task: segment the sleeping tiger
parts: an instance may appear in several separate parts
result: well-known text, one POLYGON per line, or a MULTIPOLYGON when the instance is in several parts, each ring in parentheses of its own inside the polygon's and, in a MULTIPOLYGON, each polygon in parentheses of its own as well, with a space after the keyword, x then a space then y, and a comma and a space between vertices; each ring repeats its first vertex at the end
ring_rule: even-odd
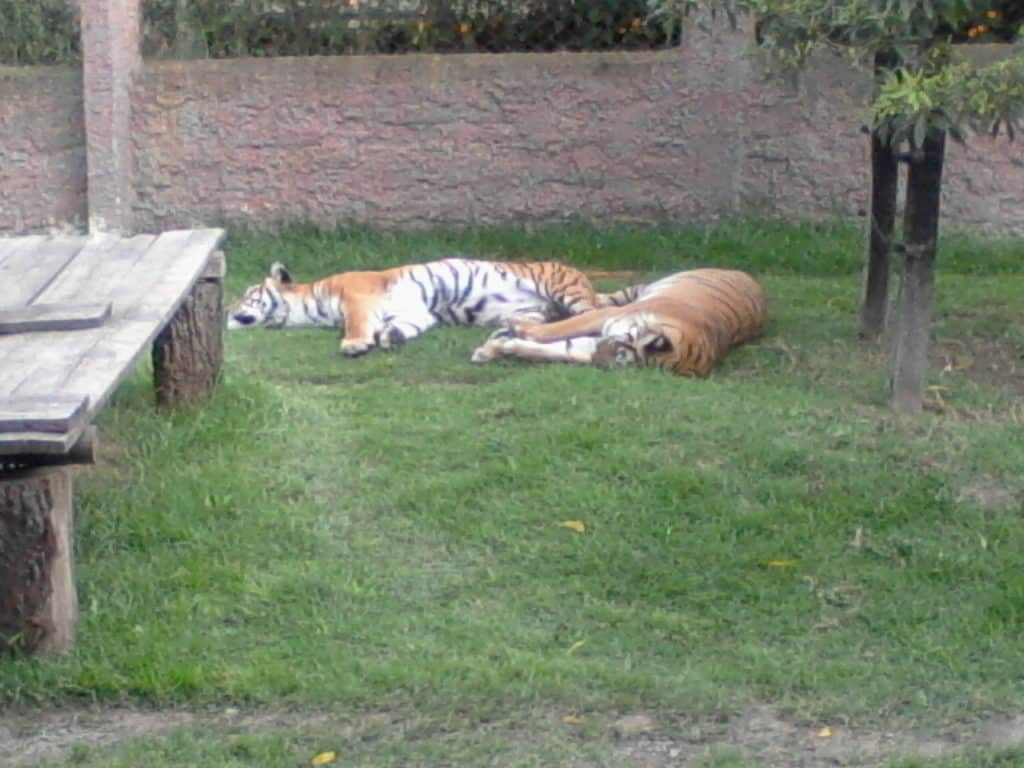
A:
POLYGON ((529 360, 570 362, 607 368, 636 367, 658 367, 682 376, 706 376, 728 350, 760 334, 766 319, 766 302, 763 288, 744 272, 720 269, 699 269, 673 274, 648 285, 632 286, 612 294, 597 296, 600 308, 585 314, 546 324, 527 320, 514 320, 473 352, 473 362, 488 362, 503 356, 529 360))
POLYGON ((492 326, 516 320, 546 321, 562 318, 596 308, 598 300, 588 278, 581 272, 556 262, 495 262, 450 257, 444 260, 377 271, 345 272, 310 283, 293 283, 287 269, 277 261, 262 283, 249 287, 227 313, 227 329, 250 327, 276 328, 310 326, 343 328, 340 353, 351 358, 364 354, 376 347, 386 349, 411 339, 440 324, 492 326))

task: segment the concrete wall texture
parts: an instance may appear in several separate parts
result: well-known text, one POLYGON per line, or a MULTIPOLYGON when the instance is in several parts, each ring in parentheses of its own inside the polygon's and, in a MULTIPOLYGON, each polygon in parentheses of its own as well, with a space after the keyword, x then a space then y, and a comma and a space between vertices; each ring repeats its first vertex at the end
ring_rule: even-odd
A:
POLYGON ((40 67, 36 68, 0 68, 0 234, 40 231, 59 226, 78 227, 84 223, 86 214, 86 157, 81 74, 76 71, 40 67))
MULTIPOLYGON (((146 62, 131 78, 131 226, 140 231, 201 224, 357 223, 404 227, 441 223, 507 223, 582 218, 600 223, 670 221, 704 223, 736 214, 774 212, 801 220, 854 215, 866 208, 869 195, 867 137, 861 134, 869 83, 839 60, 822 60, 795 82, 767 77, 757 58, 747 54, 748 35, 719 29, 710 36, 695 30, 676 51, 635 53, 382 56, 170 62, 146 62)), ((81 96, 68 72, 4 70, 0 82, 0 232, 43 230, 59 222, 81 223, 85 211, 81 96)), ((1024 153, 1004 140, 972 137, 966 146, 950 144, 943 203, 945 224, 1024 236, 1024 153)))

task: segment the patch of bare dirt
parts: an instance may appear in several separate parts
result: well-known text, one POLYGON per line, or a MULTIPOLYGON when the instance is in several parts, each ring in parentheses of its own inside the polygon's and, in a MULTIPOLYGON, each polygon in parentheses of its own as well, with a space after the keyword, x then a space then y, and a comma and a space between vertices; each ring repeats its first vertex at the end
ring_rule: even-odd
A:
POLYGON ((986 738, 980 736, 973 739, 956 732, 932 734, 909 731, 892 731, 841 724, 836 725, 799 723, 785 718, 770 706, 757 704, 716 726, 692 729, 691 733, 675 737, 663 730, 657 736, 647 737, 622 745, 621 750, 637 766, 644 768, 683 768, 699 764, 711 755, 724 752, 740 755, 765 768, 820 768, 839 766, 876 766, 896 759, 911 758, 931 759, 949 756, 970 747, 1016 745, 1024 742, 1024 732, 1008 731, 1003 725, 986 738))
POLYGON ((938 338, 930 349, 930 366, 941 372, 941 377, 953 379, 964 378, 975 383, 1005 390, 1024 398, 1024 352, 1008 341, 968 337, 964 338, 938 338))
POLYGON ((1024 511, 1024 491, 1012 488, 1005 483, 990 477, 983 477, 966 484, 958 491, 958 500, 970 502, 985 511, 1000 512, 1018 510, 1024 511))
POLYGON ((13 713, 0 712, 0 764, 14 767, 35 765, 40 761, 65 755, 78 746, 101 747, 148 736, 156 736, 193 723, 194 715, 190 712, 175 710, 148 711, 125 708, 104 708, 100 709, 52 709, 13 713))
MULTIPOLYGON (((711 754, 739 754, 764 768, 834 768, 838 766, 874 766, 905 758, 935 759, 979 748, 1007 748, 1024 746, 1024 715, 996 717, 970 726, 960 725, 937 732, 889 729, 840 723, 803 723, 788 718, 769 705, 753 705, 731 717, 718 720, 662 723, 654 712, 629 713, 607 724, 608 757, 637 768, 689 768, 705 762, 711 754)), ((107 747, 132 740, 163 735, 176 729, 193 726, 222 729, 233 734, 248 734, 322 725, 337 719, 326 711, 244 710, 233 708, 204 712, 181 710, 139 710, 128 708, 94 708, 81 710, 55 709, 0 713, 0 764, 20 768, 68 756, 76 746, 107 747)), ((354 732, 379 726, 391 731, 402 726, 388 714, 371 713, 342 729, 354 732)))

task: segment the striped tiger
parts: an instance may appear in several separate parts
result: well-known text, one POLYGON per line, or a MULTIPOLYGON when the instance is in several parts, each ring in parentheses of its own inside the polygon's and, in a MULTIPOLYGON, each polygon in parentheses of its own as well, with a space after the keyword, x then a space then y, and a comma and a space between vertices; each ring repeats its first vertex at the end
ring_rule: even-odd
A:
POLYGON ((493 326, 517 320, 550 321, 594 309, 599 301, 588 278, 581 272, 556 262, 498 262, 461 258, 451 258, 378 271, 344 272, 310 283, 294 283, 287 269, 277 261, 263 282, 249 287, 227 313, 227 329, 250 327, 287 328, 309 326, 342 328, 341 353, 350 357, 362 355, 376 347, 387 349, 420 335, 439 324, 493 326))
POLYGON ((750 275, 739 271, 719 269, 699 269, 673 274, 650 284, 629 287, 615 293, 598 295, 598 310, 556 322, 514 321, 473 352, 474 362, 488 362, 504 356, 539 361, 561 361, 609 368, 632 367, 658 367, 682 376, 706 376, 728 350, 760 334, 766 320, 766 301, 763 289, 750 275))

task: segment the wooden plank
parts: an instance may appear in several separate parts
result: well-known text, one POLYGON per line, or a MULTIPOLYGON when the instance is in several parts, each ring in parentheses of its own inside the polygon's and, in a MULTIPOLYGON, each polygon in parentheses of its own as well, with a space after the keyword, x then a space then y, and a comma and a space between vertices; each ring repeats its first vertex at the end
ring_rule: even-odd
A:
POLYGON ((65 433, 21 432, 0 432, 0 456, 16 454, 45 454, 49 455, 66 453, 82 435, 84 428, 84 424, 65 433))
MULTIPOLYGON (((36 303, 56 304, 79 301, 85 296, 96 301, 110 301, 110 295, 124 282, 132 282, 134 270, 157 236, 144 235, 123 240, 115 235, 103 234, 92 236, 77 256, 37 298, 36 303)), ((80 331, 66 338, 59 333, 45 335, 41 332, 29 337, 0 336, 0 357, 6 364, 0 367, 0 397, 13 391, 18 385, 46 371, 53 375, 61 370, 66 374, 96 341, 95 336, 80 336, 88 331, 80 331)), ((112 316, 117 317, 119 310, 118 304, 112 302, 112 316)), ((139 285, 139 290, 143 291, 149 286, 139 285)))
MULTIPOLYGON (((155 239, 143 255, 105 284, 105 297, 111 298, 114 306, 112 319, 104 329, 78 332, 73 339, 56 340, 37 352, 37 364, 31 373, 21 375, 22 383, 12 386, 13 393, 39 386, 61 389, 68 386, 71 374, 81 359, 88 354, 104 357, 103 353, 91 353, 95 346, 102 346, 105 338, 118 332, 117 325, 126 321, 146 321, 160 326, 131 334, 130 338, 141 337, 140 346, 148 344, 189 292, 209 254, 203 251, 212 250, 220 239, 196 237, 190 230, 168 232, 155 239)), ((44 294, 43 298, 62 297, 71 286, 58 285, 44 294)), ((0 371, 0 396, 3 392, 4 374, 0 371)), ((91 383, 86 391, 95 395, 97 390, 91 383)), ((112 364, 124 358, 124 354, 118 354, 112 364)))
MULTIPOLYGON (((212 252, 225 236, 223 230, 197 230, 181 238, 177 236, 164 240, 163 234, 152 247, 160 249, 145 261, 148 274, 153 283, 145 292, 146 300, 118 312, 116 307, 127 305, 127 297, 119 303, 115 298, 115 319, 105 328, 81 332, 97 336, 96 343, 78 357, 71 369, 64 376, 56 368, 53 375, 37 376, 15 388, 15 392, 29 392, 36 386, 49 390, 88 394, 93 413, 103 406, 113 391, 130 373, 136 359, 152 342, 186 297, 201 274, 212 252)), ((146 282, 140 275, 140 285, 146 282)))
POLYGON ((44 238, 36 236, 24 238, 0 265, 0 283, 4 288, 0 295, 0 308, 23 306, 31 302, 41 291, 47 287, 64 268, 82 249, 86 238, 78 237, 44 238))
POLYGON ((112 234, 96 234, 91 236, 77 255, 46 288, 37 295, 32 303, 57 303, 110 300, 109 292, 130 273, 137 262, 144 257, 147 250, 156 238, 152 235, 142 235, 124 239, 112 234))
POLYGON ((96 427, 89 425, 84 428, 81 435, 66 453, 33 453, 23 454, 15 453, 7 455, 0 453, 0 478, 5 471, 11 471, 26 467, 81 465, 88 465, 95 464, 99 439, 96 427))
POLYGON ((22 431, 27 432, 66 433, 83 422, 87 409, 88 397, 79 396, 54 395, 47 397, 42 396, 7 398, 0 399, 0 432, 22 431))
MULTIPOLYGON (((25 394, 42 391, 55 391, 89 396, 89 417, 102 407, 117 386, 131 372, 134 362, 153 340, 189 292, 225 235, 222 229, 206 229, 165 233, 159 237, 118 284, 105 293, 114 303, 113 315, 107 325, 70 334, 37 334, 15 337, 22 340, 52 336, 48 343, 32 344, 35 353, 47 359, 30 376, 6 377, 0 369, 0 394, 25 394)), ((0 433, 0 453, 52 451, 54 441, 34 436, 29 447, 22 438, 19 451, 12 450, 19 436, 0 433)), ((4 352, 5 337, 0 337, 0 358, 4 352)), ((50 298, 49 288, 40 298, 50 298)), ((55 283, 53 290, 65 290, 55 283)))
POLYGON ((111 314, 111 302, 99 304, 36 304, 14 309, 0 309, 0 334, 7 334, 46 331, 71 331, 100 326, 108 320, 111 314))
POLYGON ((0 239, 0 266, 12 251, 13 252, 17 244, 21 238, 15 237, 5 237, 0 239))

